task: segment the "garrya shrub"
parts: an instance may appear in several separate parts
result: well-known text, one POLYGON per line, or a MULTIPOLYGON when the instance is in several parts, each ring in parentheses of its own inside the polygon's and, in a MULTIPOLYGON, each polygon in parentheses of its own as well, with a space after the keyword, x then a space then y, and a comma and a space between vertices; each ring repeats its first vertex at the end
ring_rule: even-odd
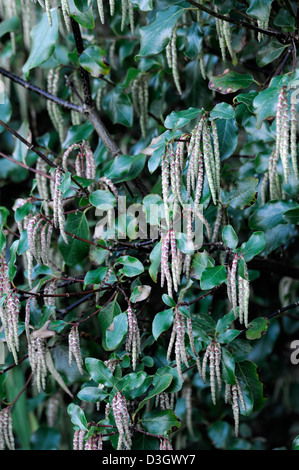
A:
POLYGON ((230 449, 257 450, 298 448, 299 427, 298 374, 298 242, 298 123, 299 77, 296 54, 299 40, 298 1, 257 0, 0 0, 0 175, 1 179, 0 236, 0 449, 129 450, 173 450, 230 449))

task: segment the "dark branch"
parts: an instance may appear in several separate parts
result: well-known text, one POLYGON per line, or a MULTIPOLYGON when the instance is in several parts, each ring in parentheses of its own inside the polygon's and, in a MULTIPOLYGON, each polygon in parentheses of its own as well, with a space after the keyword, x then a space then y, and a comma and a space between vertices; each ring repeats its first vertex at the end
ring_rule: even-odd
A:
POLYGON ((74 111, 81 113, 84 113, 84 108, 77 105, 53 95, 47 91, 43 90, 29 82, 26 81, 1 67, 0 68, 0 74, 8 78, 14 82, 33 92, 42 96, 48 100, 52 101, 57 104, 69 110, 74 111))

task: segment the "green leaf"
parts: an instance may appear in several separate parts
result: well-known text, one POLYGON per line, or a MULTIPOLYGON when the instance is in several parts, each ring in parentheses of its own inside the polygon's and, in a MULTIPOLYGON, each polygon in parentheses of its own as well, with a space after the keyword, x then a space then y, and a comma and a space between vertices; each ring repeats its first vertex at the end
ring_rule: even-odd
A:
POLYGON ((294 208, 287 210, 283 213, 283 217, 286 221, 287 222, 291 224, 295 224, 298 225, 299 223, 299 206, 294 207, 294 208))
POLYGON ((274 61, 276 59, 282 54, 284 50, 290 46, 290 44, 282 44, 278 41, 275 39, 271 39, 271 41, 264 46, 260 48, 259 49, 256 56, 256 60, 257 64, 259 67, 263 67, 274 61))
POLYGON ((106 52, 98 46, 93 45, 86 48, 80 56, 79 58, 79 62, 82 68, 89 72, 93 77, 97 78, 109 74, 111 67, 106 61, 106 52))
POLYGON ((98 316, 98 319, 100 324, 102 335, 102 344, 104 349, 108 351, 108 347, 106 343, 106 336, 107 330, 111 325, 113 321, 114 318, 118 315, 122 313, 119 305, 115 298, 114 300, 107 305, 107 306, 102 308, 98 316))
POLYGON ((231 225, 228 225, 223 229, 222 234, 222 238, 225 245, 232 249, 234 249, 237 247, 238 243, 238 237, 235 231, 231 225))
POLYGON ((126 335, 128 327, 127 320, 127 314, 124 312, 114 317, 112 324, 106 332, 106 342, 107 350, 113 350, 120 346, 126 335))
POLYGON ((71 146, 72 144, 80 142, 89 138, 94 130, 93 125, 88 121, 84 123, 79 125, 75 125, 68 128, 67 136, 65 140, 61 146, 65 149, 71 146))
POLYGON ((104 175, 115 183, 121 183, 119 182, 129 181, 137 177, 143 169, 145 164, 146 158, 145 154, 139 154, 131 156, 127 155, 121 155, 115 158, 105 166, 104 171, 104 175))
POLYGON ((115 197, 110 191, 106 190, 97 190, 90 194, 89 198, 89 202, 95 207, 104 211, 111 209, 116 206, 116 201, 115 197))
POLYGON ((15 212, 15 220, 17 223, 22 221, 31 211, 33 206, 32 205, 30 202, 28 202, 17 208, 15 212))
POLYGON ((89 403, 95 403, 103 400, 107 397, 108 393, 97 387, 83 387, 77 395, 80 400, 85 401, 89 403))
POLYGON ((229 384, 233 385, 236 383, 235 376, 235 362, 233 356, 229 353, 227 349, 223 348, 222 349, 221 359, 222 369, 222 377, 225 382, 229 384))
POLYGON ((164 124, 166 128, 175 130, 183 127, 189 123, 189 122, 198 117, 199 114, 202 114, 202 111, 198 109, 194 108, 189 108, 188 110, 176 111, 174 111, 170 114, 169 114, 165 120, 164 124))
POLYGON ((154 410, 149 412, 144 415, 141 421, 143 428, 148 432, 152 434, 159 435, 163 436, 165 432, 166 433, 174 431, 180 428, 181 424, 179 418, 175 415, 173 411, 168 409, 169 410, 154 410))
POLYGON ((221 333, 230 327, 231 323, 235 320, 234 312, 232 311, 229 312, 229 313, 225 315, 217 321, 216 327, 216 331, 217 333, 221 333))
POLYGON ((17 252, 19 244, 19 240, 17 240, 13 242, 10 247, 10 259, 8 265, 8 276, 10 281, 13 282, 17 269, 17 268, 15 265, 17 254, 17 252))
POLYGON ((42 328, 42 327, 51 316, 51 315, 55 315, 55 306, 53 305, 43 305, 41 315, 36 326, 38 328, 36 329, 42 328))
POLYGON ((82 12, 88 10, 90 2, 89 0, 74 0, 74 3, 76 7, 77 8, 82 12))
POLYGON ((144 272, 144 268, 142 264, 137 258, 129 256, 121 256, 123 257, 119 257, 116 261, 116 264, 122 264, 123 268, 119 269, 119 272, 123 274, 128 277, 133 277, 138 275, 144 272))
POLYGON ((294 440, 292 444, 292 450, 299 450, 299 434, 294 440))
MULTIPOLYGON (((67 235, 68 244, 65 243, 61 236, 58 244, 65 263, 70 267, 74 266, 84 260, 88 255, 90 247, 88 243, 78 240, 67 235)), ((86 217, 84 213, 72 213, 68 215, 65 225, 65 231, 72 234, 85 240, 89 240, 89 236, 90 236, 88 224, 86 217)))
POLYGON ((232 432, 231 427, 227 422, 223 421, 217 421, 213 423, 208 427, 208 435, 212 442, 214 446, 218 449, 227 449, 231 440, 231 438, 232 432))
POLYGON ((70 10, 70 16, 78 23, 84 27, 88 29, 93 29, 95 26, 94 17, 92 7, 92 5, 90 5, 89 9, 80 10, 77 6, 76 4, 79 0, 73 1, 75 0, 68 0, 68 2, 70 10))
POLYGON ((151 11, 153 8, 153 0, 131 0, 131 3, 136 6, 142 11, 151 11))
POLYGON ((124 93, 121 89, 116 87, 105 96, 102 103, 103 109, 112 122, 114 124, 118 123, 124 126, 128 127, 132 127, 133 123, 133 107, 129 96, 124 93))
POLYGON ((223 266, 215 266, 213 267, 206 267, 202 274, 200 282, 201 288, 203 290, 209 290, 216 286, 217 286, 223 283, 226 279, 227 274, 226 272, 226 268, 223 266))
POLYGON ((163 302, 168 306, 171 307, 176 307, 176 303, 173 299, 172 297, 171 297, 167 294, 163 294, 162 297, 163 302))
POLYGON ((153 22, 144 27, 140 28, 140 40, 141 48, 138 57, 144 57, 158 54, 165 48, 169 41, 173 28, 178 20, 184 12, 184 8, 177 5, 175 5, 163 11, 158 11, 158 12, 153 22))
POLYGON ((253 320, 249 323, 248 328, 246 332, 246 338, 250 340, 259 339, 265 334, 267 330, 270 323, 269 319, 265 317, 260 317, 253 320))
POLYGON ((249 15, 258 20, 263 21, 268 21, 269 19, 271 9, 271 5, 273 1, 274 0, 248 0, 249 6, 249 7, 246 11, 249 15))
POLYGON ((154 282, 157 282, 158 271, 161 261, 161 242, 158 242, 153 249, 150 254, 150 261, 151 263, 149 269, 149 273, 151 277, 154 282))
POLYGON ((240 89, 243 89, 248 87, 256 81, 253 78, 250 74, 241 74, 236 72, 229 69, 227 69, 220 75, 211 77, 209 84, 209 88, 213 90, 217 91, 222 94, 234 93, 240 89))
POLYGON ((69 172, 67 172, 63 174, 61 180, 61 184, 58 186, 59 188, 62 192, 62 194, 66 193, 69 189, 71 184, 71 173, 69 172))
POLYGON ((209 257, 208 253, 204 251, 204 252, 200 253, 196 253, 193 257, 192 263, 191 266, 191 274, 190 272, 191 277, 200 280, 203 272, 204 271, 206 267, 211 267, 213 266, 213 262, 209 257))
POLYGON ((52 17, 52 26, 50 26, 46 13, 42 14, 40 21, 33 27, 30 34, 32 42, 29 56, 27 60, 22 69, 23 73, 28 76, 30 70, 39 66, 45 62, 50 58, 54 51, 56 42, 59 36, 58 27, 58 15, 57 10, 52 9, 51 13, 52 17))
POLYGON ((152 325, 152 331, 153 337, 154 337, 156 341, 160 335, 165 331, 169 329, 173 322, 173 308, 172 308, 165 310, 156 314, 152 325))
POLYGON ((239 209, 243 210, 247 206, 251 206, 255 202, 256 198, 256 192, 255 190, 259 180, 253 177, 249 177, 244 180, 237 183, 237 187, 228 194, 226 199, 230 206, 235 209, 239 209))
MULTIPOLYGON (((107 267, 101 267, 94 270, 88 271, 85 276, 84 281, 84 288, 89 284, 93 285, 100 284, 106 276, 108 269, 107 267)), ((117 280, 116 276, 112 273, 111 275, 107 282, 110 281, 112 284, 112 282, 116 282, 117 280)))
POLYGON ((5 236, 2 230, 0 232, 0 251, 1 253, 4 248, 5 248, 6 240, 5 236))
POLYGON ((114 378, 112 372, 105 365, 102 361, 94 358, 86 358, 85 360, 85 364, 88 371, 91 377, 96 383, 101 384, 102 384, 107 387, 113 387, 116 382, 117 379, 114 378))
POLYGON ((202 51, 202 45, 204 36, 202 31, 200 25, 195 22, 193 22, 193 23, 186 31, 186 48, 184 52, 187 58, 191 60, 193 59, 197 59, 199 55, 202 51))
POLYGON ((0 206, 0 227, 4 227, 2 226, 5 225, 8 217, 10 213, 8 209, 6 207, 2 206, 0 206))
POLYGON ((267 232, 269 229, 277 227, 278 225, 288 223, 285 219, 284 214, 290 209, 296 207, 296 203, 292 201, 270 201, 254 211, 249 220, 248 224, 251 229, 255 229, 264 231, 267 239, 267 232))
POLYGON ((283 85, 288 83, 289 78, 286 74, 278 77, 274 77, 271 81, 268 88, 262 91, 254 98, 253 103, 254 111, 256 115, 257 121, 256 125, 259 130, 263 121, 263 120, 267 119, 276 115, 277 106, 278 98, 280 92, 283 85))
POLYGON ((20 22, 19 24, 19 20, 16 15, 12 17, 1 21, 0 26, 0 38, 9 32, 17 32, 19 28, 20 22))
POLYGON ((254 402, 253 412, 260 410, 263 406, 266 400, 263 393, 263 384, 260 379, 257 366, 252 362, 247 360, 242 362, 238 363, 238 371, 237 375, 239 379, 248 387, 252 394, 254 402))
POLYGON ((223 343, 225 344, 230 342, 234 340, 240 333, 240 331, 235 329, 227 329, 227 330, 223 332, 218 335, 217 340, 220 342, 218 343, 223 343))
POLYGON ((220 152, 220 156, 222 160, 227 158, 233 154, 237 146, 238 140, 238 128, 236 124, 235 119, 230 119, 224 118, 226 119, 217 119, 216 122, 220 152))
POLYGON ((263 251, 266 245, 266 241, 265 234, 262 232, 255 232, 250 236, 249 240, 241 245, 240 250, 243 254, 245 261, 248 262, 255 256, 263 251))
POLYGON ((67 412, 69 415, 73 424, 79 429, 87 431, 87 421, 84 412, 79 406, 72 403, 70 404, 69 404, 67 408, 67 412))
POLYGON ((235 117, 235 113, 234 109, 230 104, 226 103, 222 102, 224 103, 219 103, 214 107, 210 113, 210 118, 213 120, 217 118, 226 119, 232 119, 235 117))

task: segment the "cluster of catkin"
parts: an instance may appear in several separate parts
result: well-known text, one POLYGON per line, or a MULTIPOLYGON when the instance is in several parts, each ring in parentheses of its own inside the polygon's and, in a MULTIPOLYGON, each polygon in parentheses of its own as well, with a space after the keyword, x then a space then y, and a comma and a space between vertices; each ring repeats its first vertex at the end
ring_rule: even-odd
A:
POLYGON ((217 199, 220 199, 220 172, 221 168, 220 161, 220 153, 217 127, 215 121, 212 121, 210 125, 206 116, 203 116, 195 127, 192 132, 190 141, 188 147, 188 156, 189 162, 187 176, 187 190, 189 197, 194 191, 194 206, 197 210, 202 193, 204 180, 204 174, 206 174, 213 202, 216 206, 217 202, 217 199))
POLYGON ((30 334, 28 341, 28 355, 30 364, 37 388, 38 392, 40 392, 46 388, 47 367, 46 360, 46 355, 47 351, 46 344, 46 339, 39 337, 33 335, 35 334, 30 334))
MULTIPOLYGON (((53 331, 44 331, 42 332, 38 330, 30 332, 30 313, 31 303, 36 301, 35 297, 31 296, 27 300, 25 308, 25 330, 28 346, 28 355, 29 361, 34 377, 34 383, 36 384, 38 392, 46 389, 46 380, 48 368, 47 363, 47 349, 46 338, 53 335, 53 331)), ((56 289, 56 285, 57 279, 52 281, 48 282, 44 289, 44 293, 50 296, 52 296, 56 289)), ((44 300, 44 305, 55 305, 55 297, 46 297, 45 295, 44 300)), ((48 320, 44 326, 45 328, 51 320, 48 320)), ((55 314, 52 314, 52 318, 55 318, 55 314)))
MULTIPOLYGON (((226 49, 227 49, 230 55, 232 60, 234 60, 235 56, 232 46, 231 27, 229 22, 227 21, 222 20, 216 17, 215 16, 215 20, 216 30, 217 34, 220 48, 222 57, 222 60, 226 60, 226 49)), ((214 7, 215 13, 218 13, 217 7, 215 5, 214 7)))
POLYGON ((0 298, 5 300, 0 304, 0 317, 4 329, 6 342, 8 349, 13 355, 15 363, 18 363, 17 353, 19 349, 18 324, 19 314, 19 298, 13 291, 8 275, 8 267, 4 256, 0 253, 0 298))
POLYGON ((0 450, 4 450, 6 446, 9 450, 15 450, 15 445, 13 433, 13 427, 11 413, 11 406, 7 406, 7 407, 1 410, 0 413, 0 450))
POLYGON ((246 411, 246 408, 244 399, 241 387, 239 382, 237 378, 236 380, 236 384, 232 385, 226 384, 225 391, 225 403, 230 403, 232 406, 233 414, 235 425, 235 433, 236 437, 238 437, 239 429, 239 423, 240 403, 243 410, 244 411, 246 411))
MULTIPOLYGON (((70 14, 71 14, 69 5, 68 0, 60 0, 61 5, 61 9, 63 14, 64 21, 68 31, 72 30, 71 29, 71 25, 70 14)), ((39 0, 39 4, 44 8, 45 8, 50 26, 52 26, 53 23, 51 13, 51 4, 50 0, 44 0, 44 2, 39 0)))
POLYGON ((200 361, 197 354, 195 346, 191 319, 187 317, 181 313, 178 307, 175 307, 174 312, 173 326, 167 352, 167 360, 169 360, 174 346, 175 355, 175 359, 179 378, 183 383, 184 379, 182 368, 182 363, 189 367, 188 359, 187 350, 185 342, 185 334, 187 333, 191 350, 194 356, 199 374, 201 375, 200 361))
POLYGON ((174 402, 175 394, 173 393, 169 394, 165 392, 163 392, 161 393, 156 395, 155 400, 155 406, 156 408, 160 407, 161 410, 172 409, 174 409, 174 402))
POLYGON ((122 450, 124 446, 126 450, 130 450, 132 444, 131 433, 129 425, 129 415, 127 407, 127 403, 125 397, 118 391, 113 398, 112 404, 112 408, 116 426, 119 434, 117 450, 122 450))
POLYGON ((216 404, 216 381, 218 386, 218 390, 220 391, 222 382, 221 377, 221 346, 219 342, 213 340, 207 347, 203 358, 202 367, 202 377, 204 384, 206 381, 206 372, 207 364, 209 361, 210 381, 211 397, 214 405, 216 404))
POLYGON ((140 337, 140 333, 139 329, 136 315, 132 308, 133 307, 129 304, 127 311, 127 319, 128 327, 125 346, 126 351, 131 353, 132 357, 132 367, 134 371, 136 368, 137 362, 140 352, 141 344, 140 337))
POLYGON ((102 435, 100 434, 97 436, 91 435, 86 441, 85 439, 86 431, 84 430, 77 430, 74 432, 73 441, 73 450, 102 450, 103 446, 102 435))
MULTIPOLYGON (((261 20, 257 19, 257 24, 258 28, 264 29, 268 29, 269 21, 269 17, 265 20, 261 20)), ((257 38, 260 43, 263 40, 264 36, 265 35, 261 32, 258 32, 257 38)))
POLYGON ((173 450, 173 448, 171 442, 166 438, 162 438, 164 439, 160 439, 160 443, 159 450, 173 450))
POLYGON ((173 286, 176 293, 179 288, 182 269, 182 260, 183 254, 178 248, 176 242, 174 229, 172 228, 162 236, 161 245, 161 287, 163 288, 166 279, 167 285, 168 296, 172 297, 172 292, 173 286), (169 256, 171 253, 171 269, 169 263, 169 256))
POLYGON ((49 214, 49 197, 50 199, 47 177, 48 166, 46 162, 41 158, 39 157, 36 163, 36 179, 38 192, 39 194, 39 198, 43 200, 43 205, 42 205, 45 215, 48 216, 49 214))
POLYGON ((94 155, 89 145, 85 140, 81 143, 76 143, 70 146, 64 153, 62 159, 62 167, 65 172, 68 172, 68 168, 69 158, 72 151, 78 150, 75 161, 75 171, 77 176, 82 177, 89 179, 94 180, 96 176, 96 165, 94 155))
MULTIPOLYGON (((134 26, 134 12, 133 5, 131 0, 121 0, 121 31, 123 31, 125 27, 128 17, 129 21, 130 27, 132 34, 134 34, 135 27, 134 26)), ((105 23, 104 0, 97 0, 98 10, 101 23, 103 24, 105 23)), ((109 0, 109 5, 110 15, 113 16, 115 12, 115 0, 109 0)))
POLYGON ((172 72, 174 82, 177 90, 180 95, 182 94, 182 91, 180 83, 178 66, 177 53, 177 48, 176 44, 177 40, 177 27, 174 27, 170 40, 167 46, 166 47, 166 55, 167 63, 172 72))
POLYGON ((238 306, 239 308, 239 321, 247 327, 248 325, 249 304, 250 288, 249 280, 248 275, 248 270, 242 253, 235 253, 231 266, 231 267, 227 266, 227 292, 230 303, 231 302, 234 314, 236 319, 238 316, 238 306), (238 271, 239 260, 242 260, 242 264, 244 271, 241 275, 238 271))
MULTIPOLYGON (((39 214, 36 214, 29 218, 26 226, 28 239, 29 251, 33 258, 40 264, 49 265, 49 257, 53 227, 51 223, 46 220, 39 214)), ((28 274, 27 274, 29 285, 33 284, 32 283, 31 278, 31 270, 28 266, 28 274)), ((31 265, 32 268, 32 262, 31 265)))
POLYGON ((73 358, 74 356, 75 361, 80 372, 82 374, 84 373, 83 368, 83 361, 81 353, 80 344, 80 340, 78 326, 76 323, 71 329, 68 336, 69 354, 69 364, 71 367, 73 358))
MULTIPOLYGON (((47 108, 49 116, 55 129, 58 133, 61 144, 64 141, 65 135, 64 121, 62 112, 58 104, 50 100, 47 100, 47 108)), ((60 66, 55 69, 50 69, 48 73, 47 80, 47 91, 54 96, 57 96, 58 92, 59 84, 60 66)))
POLYGON ((149 96, 148 81, 148 77, 146 74, 142 74, 133 81, 131 89, 132 95, 133 106, 136 113, 139 118, 140 127, 143 138, 147 137, 146 136, 146 131, 148 124, 148 114, 149 96))
POLYGON ((297 129, 296 106, 296 94, 292 92, 290 106, 290 111, 289 108, 286 90, 286 86, 283 86, 279 94, 276 113, 276 141, 275 148, 272 153, 269 160, 268 175, 269 173, 269 187, 270 199, 279 199, 282 195, 281 186, 277 171, 277 165, 280 157, 283 168, 283 176, 285 183, 288 183, 291 172, 289 157, 290 155, 294 178, 297 183, 298 179, 297 146, 296 137, 297 129), (290 112, 290 121, 289 118, 289 110, 290 112))
POLYGON ((65 219, 63 204, 63 193, 59 187, 62 181, 62 171, 58 166, 55 170, 54 194, 53 197, 53 224, 56 229, 59 229, 61 235, 65 243, 68 244, 67 236, 64 229, 65 219))

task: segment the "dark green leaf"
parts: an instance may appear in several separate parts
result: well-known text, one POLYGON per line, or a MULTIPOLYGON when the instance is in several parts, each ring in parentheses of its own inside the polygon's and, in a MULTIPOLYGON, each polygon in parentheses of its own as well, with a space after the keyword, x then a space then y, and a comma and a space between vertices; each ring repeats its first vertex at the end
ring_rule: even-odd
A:
POLYGON ((203 290, 209 290, 216 286, 217 286, 223 283, 226 279, 226 268, 223 266, 215 266, 213 267, 206 267, 202 274, 200 282, 201 288, 203 290))
POLYGON ((23 73, 28 76, 30 70, 37 67, 47 61, 51 56, 53 54, 56 42, 59 36, 58 29, 58 15, 57 10, 51 9, 52 22, 52 26, 50 26, 46 12, 41 16, 41 20, 34 26, 30 33, 32 42, 31 45, 30 54, 27 60, 22 69, 23 73))
MULTIPOLYGON (((69 266, 74 266, 84 260, 87 256, 89 252, 90 245, 86 242, 73 238, 67 234, 68 244, 65 243, 61 236, 59 240, 59 248, 62 254, 65 263, 69 266)), ((88 223, 86 217, 84 213, 73 213, 69 214, 65 224, 65 231, 69 233, 85 240, 89 240, 89 230, 88 223)))
POLYGON ((269 319, 265 317, 260 317, 253 320, 249 323, 248 328, 246 332, 246 338, 252 340, 261 338, 266 332, 270 323, 269 319))
POLYGON ((178 20, 184 12, 184 8, 177 5, 175 5, 163 11, 158 11, 155 20, 147 26, 140 28, 141 47, 139 52, 138 57, 146 56, 155 55, 159 53, 165 48, 168 43, 171 36, 172 30, 178 20))
POLYGON ((155 410, 145 414, 142 419, 142 425, 146 431, 152 434, 159 435, 164 435, 164 433, 170 432, 180 428, 181 423, 177 416, 176 416, 172 410, 155 410))
POLYGON ((209 83, 209 88, 219 92, 223 94, 233 93, 241 89, 246 88, 251 85, 254 81, 253 77, 249 74, 241 74, 236 72, 229 69, 226 69, 221 75, 212 77, 209 83))

